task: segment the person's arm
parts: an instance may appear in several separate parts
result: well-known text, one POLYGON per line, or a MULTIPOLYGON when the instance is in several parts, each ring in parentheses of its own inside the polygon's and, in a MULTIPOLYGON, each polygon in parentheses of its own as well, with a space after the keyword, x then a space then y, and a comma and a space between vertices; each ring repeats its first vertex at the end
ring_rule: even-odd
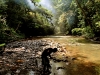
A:
POLYGON ((49 52, 48 57, 49 55, 50 59, 52 59, 51 54, 53 52, 49 52))
POLYGON ((51 55, 49 54, 50 59, 52 59, 51 55))
POLYGON ((50 57, 50 60, 52 58, 51 55, 52 52, 50 47, 47 52, 49 57, 50 57))

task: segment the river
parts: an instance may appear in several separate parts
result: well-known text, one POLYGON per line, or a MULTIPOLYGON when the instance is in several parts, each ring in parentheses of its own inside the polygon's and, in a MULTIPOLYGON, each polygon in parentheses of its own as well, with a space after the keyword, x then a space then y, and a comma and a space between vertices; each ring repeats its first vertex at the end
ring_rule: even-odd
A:
MULTIPOLYGON (((59 72, 63 74, 60 74, 61 75, 100 75, 100 44, 87 40, 86 39, 82 37, 68 36, 58 36, 54 37, 52 36, 49 38, 44 38, 47 39, 51 39, 57 42, 61 43, 65 46, 67 50, 71 52, 71 56, 73 57, 73 56, 77 58, 79 60, 77 60, 73 62, 71 62, 71 64, 67 66, 67 68, 66 70, 64 69, 65 70, 61 69, 63 70, 59 72)), ((59 74, 55 74, 58 75, 59 75, 59 74)), ((59 73, 58 71, 57 73, 59 73)))
MULTIPOLYGON (((65 47, 68 52, 71 52, 67 55, 68 57, 68 61, 55 61, 51 59, 50 61, 51 69, 50 68, 51 73, 49 74, 44 74, 47 75, 100 75, 100 57, 99 59, 100 53, 100 44, 92 42, 87 40, 82 37, 68 36, 47 36, 43 37, 37 37, 33 38, 30 40, 28 41, 35 40, 53 40, 53 42, 59 43, 64 47, 65 47)), ((38 69, 39 68, 41 64, 41 60, 40 58, 36 58, 33 60, 34 56, 33 58, 32 54, 23 55, 21 56, 21 53, 19 54, 20 56, 16 55, 13 52, 12 56, 10 53, 10 58, 5 59, 7 58, 3 56, 0 57, 0 59, 2 59, 2 61, 0 61, 0 63, 1 65, 5 65, 6 66, 0 66, 0 71, 1 75, 11 75, 13 71, 12 72, 13 68, 14 68, 14 72, 13 74, 15 75, 41 75, 41 72, 38 72, 38 70, 34 70, 34 65, 32 64, 33 63, 37 61, 37 63, 35 65, 37 65, 37 67, 35 69, 38 69), (15 62, 15 60, 14 59, 17 58, 17 61, 19 61, 19 58, 16 57, 21 57, 23 57, 24 55, 25 59, 26 60, 21 59, 20 58, 20 62, 17 62, 17 65, 21 65, 19 66, 21 67, 17 66, 18 67, 13 67, 13 66, 15 62), (24 65, 28 65, 28 66, 26 67, 30 67, 32 68, 25 68, 26 66, 24 65), (27 64, 30 62, 32 62, 29 65, 27 64), (12 64, 12 58, 14 61, 12 64), (11 62, 11 64, 8 63, 11 62), (4 67, 6 68, 1 68, 4 67), (16 71, 16 74, 14 74, 15 73, 16 71), (25 61, 25 64, 24 62, 25 61), (20 63, 22 64, 19 64, 20 63), (7 73, 4 73, 5 72, 7 73)), ((61 55, 58 55, 58 59, 59 57, 61 55)), ((28 51, 31 53, 30 51, 32 50, 28 51)), ((18 55, 18 52, 17 53, 18 55)))

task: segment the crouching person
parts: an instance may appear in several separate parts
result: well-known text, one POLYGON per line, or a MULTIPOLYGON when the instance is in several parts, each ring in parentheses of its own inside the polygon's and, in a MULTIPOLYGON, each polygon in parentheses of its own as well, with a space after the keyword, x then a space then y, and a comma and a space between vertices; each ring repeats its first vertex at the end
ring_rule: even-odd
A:
POLYGON ((43 71, 46 72, 44 71, 49 71, 50 67, 51 69, 49 58, 48 57, 52 58, 50 54, 53 53, 57 52, 57 48, 48 48, 43 51, 41 56, 42 60, 43 71))

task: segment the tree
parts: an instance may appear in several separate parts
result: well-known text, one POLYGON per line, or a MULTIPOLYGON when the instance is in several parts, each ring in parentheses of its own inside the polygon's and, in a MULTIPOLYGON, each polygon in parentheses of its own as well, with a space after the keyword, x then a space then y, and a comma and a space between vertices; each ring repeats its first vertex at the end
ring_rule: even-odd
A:
POLYGON ((8 23, 10 27, 15 28, 13 29, 17 32, 23 33, 27 36, 30 37, 28 36, 38 35, 49 34, 47 33, 48 31, 48 26, 51 30, 53 28, 52 25, 52 21, 51 16, 52 18, 52 13, 46 9, 44 8, 40 5, 38 5, 37 0, 36 1, 35 3, 35 1, 32 3, 31 1, 31 5, 33 5, 33 9, 32 7, 30 7, 29 3, 28 5, 20 3, 16 3, 16 2, 12 0, 8 0, 10 1, 6 4, 8 5, 7 12, 7 16, 8 14, 7 19, 7 23, 8 23), (44 28, 47 28, 47 31, 45 31, 46 29, 44 28), (34 2, 35 4, 34 6, 33 4, 34 2), (12 8, 13 6, 13 10, 12 8), (26 31, 27 30, 29 31, 26 31))

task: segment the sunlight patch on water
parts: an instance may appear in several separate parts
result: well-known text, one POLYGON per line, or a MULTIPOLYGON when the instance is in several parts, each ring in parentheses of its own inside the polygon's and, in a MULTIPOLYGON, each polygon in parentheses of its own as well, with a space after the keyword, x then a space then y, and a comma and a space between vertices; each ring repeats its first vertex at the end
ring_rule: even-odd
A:
POLYGON ((51 60, 51 63, 50 61, 52 69, 51 70, 52 73, 49 75, 67 75, 67 69, 66 68, 67 66, 65 62, 55 62, 51 60))
POLYGON ((27 75, 34 75, 34 71, 29 71, 29 74, 27 75))

